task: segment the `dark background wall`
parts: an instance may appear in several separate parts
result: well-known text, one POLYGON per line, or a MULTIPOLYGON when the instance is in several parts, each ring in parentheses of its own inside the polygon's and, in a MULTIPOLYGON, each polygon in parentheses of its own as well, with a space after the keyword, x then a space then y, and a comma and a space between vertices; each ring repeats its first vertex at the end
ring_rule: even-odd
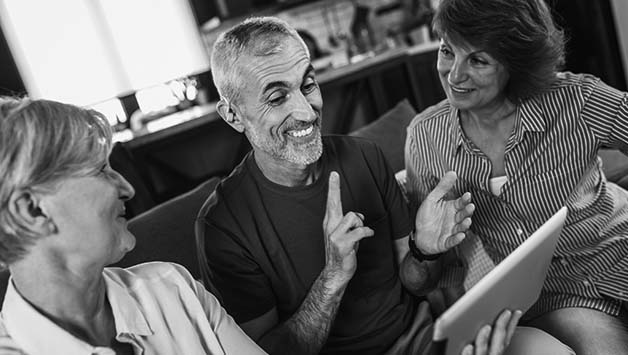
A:
POLYGON ((192 7, 196 17, 197 23, 200 27, 204 23, 212 18, 218 14, 216 7, 213 0, 189 0, 190 4, 192 7))
POLYGON ((16 66, 1 28, 0 29, 0 95, 18 95, 25 94, 26 92, 25 88, 16 66))
POLYGON ((590 73, 602 78, 606 83, 620 90, 627 90, 627 85, 623 71, 628 69, 623 67, 621 60, 612 8, 609 0, 549 0, 553 8, 556 22, 564 29, 568 39, 567 48, 567 58, 566 69, 578 73, 590 73))

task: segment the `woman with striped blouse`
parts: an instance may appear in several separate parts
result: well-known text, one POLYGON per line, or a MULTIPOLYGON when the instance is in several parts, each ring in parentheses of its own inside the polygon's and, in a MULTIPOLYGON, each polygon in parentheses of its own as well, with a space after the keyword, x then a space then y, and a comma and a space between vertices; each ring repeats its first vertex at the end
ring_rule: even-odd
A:
POLYGON ((459 176, 455 190, 458 195, 470 190, 477 208, 471 229, 480 238, 488 255, 496 264, 511 252, 563 205, 568 207, 569 215, 540 299, 525 316, 529 324, 543 329, 573 348, 579 354, 628 354, 628 321, 626 316, 628 295, 628 192, 605 179, 597 152, 602 147, 615 148, 628 155, 628 94, 610 87, 592 75, 557 72, 564 61, 564 36, 554 24, 549 10, 543 0, 441 0, 434 19, 434 29, 441 39, 437 68, 447 99, 417 115, 408 129, 406 156, 409 196, 415 203, 422 201, 446 171, 455 170, 459 176))

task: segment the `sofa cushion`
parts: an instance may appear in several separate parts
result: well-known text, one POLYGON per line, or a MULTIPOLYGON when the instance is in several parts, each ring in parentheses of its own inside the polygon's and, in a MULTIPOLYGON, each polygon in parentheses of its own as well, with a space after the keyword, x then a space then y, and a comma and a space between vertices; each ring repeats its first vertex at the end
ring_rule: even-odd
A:
POLYGON ((137 242, 135 248, 124 256, 122 260, 113 266, 126 267, 149 261, 158 261, 175 262, 185 267, 197 280, 201 276, 197 257, 194 225, 197 213, 205 201, 212 193, 220 178, 214 177, 188 192, 165 202, 135 217, 129 221, 128 228, 135 235, 137 242))
POLYGON ((615 183, 628 190, 628 157, 619 151, 614 150, 603 149, 599 151, 599 155, 602 159, 603 163, 603 170, 608 180, 615 183))
POLYGON ((394 171, 398 171, 404 169, 404 151, 407 127, 416 114, 415 110, 410 104, 406 98, 398 103, 395 107, 385 113, 376 120, 365 126, 349 134, 351 136, 363 137, 375 142, 382 150, 388 162, 394 171))

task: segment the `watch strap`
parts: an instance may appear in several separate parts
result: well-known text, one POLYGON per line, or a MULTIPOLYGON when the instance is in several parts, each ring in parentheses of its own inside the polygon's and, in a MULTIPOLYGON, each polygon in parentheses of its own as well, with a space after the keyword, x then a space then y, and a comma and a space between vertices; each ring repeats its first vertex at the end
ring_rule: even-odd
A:
POLYGON ((408 239, 408 243, 410 251, 413 257, 417 260, 421 262, 424 261, 433 261, 439 258, 443 253, 432 254, 428 255, 422 253, 416 245, 413 237, 414 233, 413 231, 408 239))

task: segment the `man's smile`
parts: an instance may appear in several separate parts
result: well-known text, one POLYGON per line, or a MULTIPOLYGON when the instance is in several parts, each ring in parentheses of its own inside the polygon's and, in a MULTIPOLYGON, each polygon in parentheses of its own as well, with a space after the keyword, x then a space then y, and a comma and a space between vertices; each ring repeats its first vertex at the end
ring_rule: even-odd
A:
POLYGON ((311 125, 310 126, 304 129, 298 130, 291 130, 287 131, 288 134, 293 137, 304 137, 310 135, 314 131, 314 127, 315 126, 311 125))

